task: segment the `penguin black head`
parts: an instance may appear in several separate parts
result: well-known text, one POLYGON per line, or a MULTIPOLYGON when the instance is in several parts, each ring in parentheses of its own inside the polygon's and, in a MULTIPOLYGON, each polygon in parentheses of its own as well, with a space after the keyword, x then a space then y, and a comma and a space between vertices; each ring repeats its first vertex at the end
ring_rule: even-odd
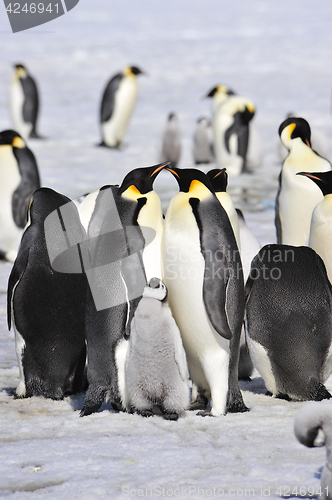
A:
POLYGON ((279 131, 279 135, 284 145, 289 149, 288 144, 289 146, 290 141, 294 139, 299 138, 309 147, 311 148, 311 132, 309 124, 305 119, 301 118, 289 117, 280 124, 279 131))
POLYGON ((212 185, 215 192, 226 192, 226 190, 228 182, 228 175, 225 168, 222 169, 214 169, 208 172, 207 176, 211 182, 212 185))
POLYGON ((215 94, 219 92, 229 96, 232 95, 236 95, 236 93, 231 89, 225 85, 218 85, 210 90, 210 92, 205 96, 206 98, 210 97, 214 97, 215 94))
POLYGON ((156 277, 152 277, 149 281, 146 286, 143 293, 143 297, 148 298, 153 298, 161 301, 165 301, 167 297, 167 290, 166 286, 162 281, 162 280, 156 277))
POLYGON ((172 165, 172 162, 165 162, 149 167, 143 167, 135 169, 128 173, 125 177, 119 189, 119 195, 123 194, 127 189, 131 189, 133 191, 138 195, 144 195, 152 191, 154 181, 159 173, 166 167, 172 165))
POLYGON ((137 75, 141 74, 145 74, 144 71, 143 71, 139 68, 135 66, 131 66, 130 68, 129 66, 129 70, 130 70, 132 74, 137 75))
POLYGON ((321 190, 324 196, 329 195, 327 194, 332 194, 332 171, 328 171, 324 172, 315 173, 305 172, 299 172, 295 175, 301 175, 306 177, 310 179, 317 184, 317 185, 321 190))
POLYGON ((168 117, 168 121, 172 121, 173 119, 177 119, 177 114, 174 112, 170 112, 172 113, 169 113, 168 117))
POLYGON ((33 194, 30 200, 28 211, 31 221, 34 224, 42 222, 43 223, 47 216, 51 213, 56 210, 61 206, 65 204, 70 202, 71 200, 65 196, 49 188, 38 188, 33 194))
POLYGON ((199 185, 204 185, 211 193, 215 193, 214 192, 212 185, 209 179, 205 173, 200 170, 190 168, 182 169, 171 166, 169 167, 165 167, 175 178, 177 181, 181 192, 192 193, 195 188, 199 185))
POLYGON ((0 133, 0 146, 5 145, 10 145, 13 147, 19 148, 21 149, 26 147, 25 141, 22 138, 19 133, 13 130, 5 130, 1 132, 0 133))
POLYGON ((26 67, 22 64, 15 64, 14 66, 17 70, 22 69, 26 71, 26 67))

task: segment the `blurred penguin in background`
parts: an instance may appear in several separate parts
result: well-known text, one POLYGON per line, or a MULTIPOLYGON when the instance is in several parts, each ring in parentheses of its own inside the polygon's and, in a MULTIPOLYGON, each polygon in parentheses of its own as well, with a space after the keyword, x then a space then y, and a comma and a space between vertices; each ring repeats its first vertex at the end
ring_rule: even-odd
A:
POLYGON ((13 262, 16 257, 22 234, 22 231, 27 222, 27 211, 30 199, 34 191, 40 187, 40 180, 36 160, 31 150, 27 147, 25 142, 19 134, 13 130, 0 131, 0 204, 1 208, 0 213, 0 257, 13 262))
POLYGON ((213 132, 211 122, 209 118, 205 116, 201 116, 197 121, 196 127, 194 132, 193 141, 193 156, 195 164, 211 163, 215 161, 213 150, 213 132))
POLYGON ((284 146, 288 149, 289 153, 283 163, 279 177, 279 186, 275 206, 275 220, 277 239, 278 243, 297 246, 307 245, 309 236, 312 213, 317 204, 323 200, 323 195, 319 187, 311 180, 303 176, 296 175, 300 172, 324 172, 332 170, 330 162, 316 153, 311 146, 311 130, 308 122, 302 118, 290 117, 283 121, 279 128, 280 139, 284 146))
POLYGON ((39 100, 38 89, 35 80, 28 72, 25 66, 21 64, 16 64, 10 87, 10 110, 13 129, 17 130, 24 139, 31 138, 41 138, 37 131, 37 124, 39 109, 39 100))
POLYGON ((181 133, 180 129, 178 116, 175 112, 171 112, 168 117, 167 123, 162 135, 161 144, 161 149, 159 159, 160 162, 172 161, 176 167, 180 159, 181 155, 181 133))
POLYGON ((253 118, 255 111, 254 103, 250 100, 244 97, 238 95, 226 85, 218 85, 212 89, 206 96, 212 98, 213 131, 214 135, 214 152, 216 159, 217 166, 220 168, 227 168, 228 176, 235 176, 247 171, 246 162, 249 140, 249 123, 253 118))
POLYGON ((123 141, 125 135, 137 100, 138 88, 137 76, 144 73, 142 70, 135 66, 125 68, 121 73, 114 75, 108 83, 103 93, 100 111, 100 121, 102 141, 99 145, 111 148, 122 149, 123 141))
POLYGON ((319 496, 323 500, 332 498, 332 405, 329 403, 306 403, 296 414, 294 422, 294 432, 296 437, 300 443, 308 447, 320 447, 325 445, 326 449, 326 462, 321 475, 321 481, 320 486, 321 492, 319 496))

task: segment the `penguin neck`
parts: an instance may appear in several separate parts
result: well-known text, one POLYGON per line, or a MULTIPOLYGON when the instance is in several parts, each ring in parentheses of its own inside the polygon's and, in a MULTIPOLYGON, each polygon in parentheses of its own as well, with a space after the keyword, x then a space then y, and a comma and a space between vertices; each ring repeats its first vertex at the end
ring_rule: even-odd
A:
POLYGON ((316 227, 319 225, 327 223, 327 222, 331 224, 331 230, 332 228, 332 194, 327 194, 329 195, 325 195, 323 200, 315 207, 312 218, 312 225, 313 223, 316 227))
POLYGON ((287 158, 288 160, 293 161, 293 159, 297 162, 303 160, 308 161, 311 156, 316 156, 312 149, 304 143, 303 142, 301 138, 296 138, 291 141, 289 154, 287 158))

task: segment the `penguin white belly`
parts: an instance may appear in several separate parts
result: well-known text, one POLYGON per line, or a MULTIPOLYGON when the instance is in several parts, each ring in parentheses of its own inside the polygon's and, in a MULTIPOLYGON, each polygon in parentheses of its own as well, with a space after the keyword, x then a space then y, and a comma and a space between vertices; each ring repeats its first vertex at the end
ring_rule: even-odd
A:
MULTIPOLYGON (((199 230, 193 222, 193 214, 189 203, 187 208, 182 210, 180 223, 168 212, 164 228, 163 245, 162 243, 164 281, 169 291, 168 299, 173 315, 180 330, 187 357, 189 371, 193 382, 200 387, 211 391, 212 403, 211 414, 217 416, 225 413, 228 384, 229 342, 218 334, 212 326, 206 313, 202 294, 205 263, 200 250, 199 230)), ((172 201, 168 210, 172 209, 172 201)))
POLYGON ((126 390, 125 371, 125 365, 127 353, 129 345, 129 341, 122 339, 116 347, 115 356, 118 378, 118 386, 121 399, 124 408, 126 407, 128 399, 127 388, 126 390))
POLYGON ((11 116, 13 127, 24 139, 28 138, 32 129, 32 124, 24 121, 23 116, 23 106, 25 98, 23 90, 22 85, 19 79, 14 78, 11 85, 10 90, 10 104, 11 116))
POLYGON ((315 207, 323 198, 321 191, 312 181, 301 176, 297 176, 292 172, 282 171, 282 188, 279 197, 279 207, 282 229, 282 243, 297 246, 306 245, 308 240, 310 229, 310 224, 312 213, 315 207))
MULTIPOLYGON (((143 234, 144 236, 144 227, 150 228, 155 231, 155 236, 152 241, 145 246, 143 250, 143 262, 147 281, 154 277, 162 279, 161 248, 161 242, 163 229, 162 216, 162 209, 159 197, 155 192, 151 191, 148 195, 148 202, 142 207, 137 220, 139 225, 142 229, 143 234)), ((146 241, 150 241, 148 237, 146 241)))
POLYGON ((331 244, 332 230, 332 195, 326 195, 323 200, 315 209, 312 216, 310 231, 309 241, 308 245, 323 259, 330 282, 332 283, 332 248, 331 244))
POLYGON ((114 108, 110 120, 102 124, 102 132, 106 144, 113 147, 121 143, 127 129, 132 112, 136 102, 138 89, 136 79, 132 77, 125 77, 121 82, 115 94, 114 108))
POLYGON ((246 338, 250 356, 255 367, 260 374, 264 381, 267 389, 274 395, 278 394, 275 378, 273 374, 271 363, 266 350, 261 344, 255 341, 246 334, 246 338))
POLYGON ((15 260, 22 235, 22 229, 17 226, 13 218, 12 207, 12 195, 20 183, 21 178, 17 164, 16 159, 13 154, 11 146, 2 146, 0 152, 1 175, 0 192, 1 207, 0 216, 0 248, 5 254, 8 260, 15 260))
POLYGON ((214 150, 217 164, 219 168, 224 168, 226 163, 229 156, 229 153, 226 148, 224 136, 225 132, 232 124, 232 117, 221 113, 217 111, 214 117, 213 121, 214 143, 214 150))

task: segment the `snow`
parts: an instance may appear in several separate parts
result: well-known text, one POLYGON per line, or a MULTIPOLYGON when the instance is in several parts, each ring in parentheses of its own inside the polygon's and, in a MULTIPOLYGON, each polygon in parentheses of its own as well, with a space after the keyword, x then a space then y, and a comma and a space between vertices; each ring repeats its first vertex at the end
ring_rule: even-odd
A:
MULTIPOLYGON (((28 142, 37 158, 43 184, 74 198, 105 184, 119 183, 130 169, 157 163, 157 148, 167 115, 173 110, 178 114, 183 137, 181 167, 192 167, 192 137, 197 118, 210 112, 210 101, 201 99, 216 83, 225 83, 256 103, 257 111, 254 119, 264 143, 264 164, 256 174, 229 180, 229 191, 261 245, 275 241, 274 204, 280 167, 278 156, 278 127, 288 112, 295 111, 331 141, 331 59, 332 32, 330 25, 332 6, 330 0, 281 0, 275 2, 260 0, 213 0, 123 1, 119 2, 81 0, 73 10, 49 24, 13 35, 3 5, 0 23, 2 50, 0 73, 0 130, 9 128, 8 89, 13 63, 24 63, 39 83, 42 105, 39 130, 48 140, 28 142), (98 113, 101 94, 110 76, 130 64, 140 66, 148 75, 139 77, 139 97, 128 132, 124 152, 94 147, 99 142, 98 113)), ((79 418, 83 394, 57 402, 35 397, 24 400, 14 399, 10 391, 19 383, 13 331, 8 332, 6 321, 6 290, 11 264, 0 262, 0 498, 29 499, 181 498, 259 498, 289 496, 294 492, 318 490, 326 448, 306 449, 295 439, 293 428, 294 417, 303 404, 266 397, 264 383, 257 373, 251 382, 240 383, 245 403, 252 409, 249 413, 228 415, 217 418, 200 418, 190 411, 176 422, 165 421, 157 416, 148 419, 123 413, 117 414, 106 403, 98 414, 79 418)), ((163 171, 154 184, 165 208, 178 187, 171 175, 163 171)), ((331 376, 325 385, 332 391, 331 376)))

